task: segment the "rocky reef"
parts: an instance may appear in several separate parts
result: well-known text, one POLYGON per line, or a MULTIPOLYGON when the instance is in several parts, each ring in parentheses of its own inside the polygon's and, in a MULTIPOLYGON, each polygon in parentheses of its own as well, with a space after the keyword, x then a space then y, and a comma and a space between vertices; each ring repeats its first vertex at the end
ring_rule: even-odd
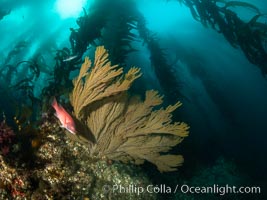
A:
POLYGON ((82 199, 86 200, 101 199, 156 199, 156 194, 146 192, 139 194, 133 190, 118 190, 118 186, 123 188, 136 187, 144 187, 152 183, 140 168, 134 165, 128 165, 104 159, 95 159, 89 156, 88 149, 86 146, 72 140, 68 137, 55 121, 46 119, 39 127, 40 140, 32 140, 32 148, 36 147, 38 142, 39 146, 34 153, 35 157, 33 162, 28 163, 19 156, 17 156, 23 149, 16 144, 13 145, 12 150, 8 155, 0 155, 0 199, 24 199, 39 200, 62 199, 82 199))

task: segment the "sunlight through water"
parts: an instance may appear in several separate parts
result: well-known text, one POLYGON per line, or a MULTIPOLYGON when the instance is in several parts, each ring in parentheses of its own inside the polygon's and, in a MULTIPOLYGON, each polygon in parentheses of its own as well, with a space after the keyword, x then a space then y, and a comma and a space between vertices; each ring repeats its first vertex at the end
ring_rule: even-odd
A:
POLYGON ((63 19, 65 18, 78 17, 82 11, 85 4, 86 4, 86 0, 57 0, 55 3, 55 8, 56 10, 63 19))

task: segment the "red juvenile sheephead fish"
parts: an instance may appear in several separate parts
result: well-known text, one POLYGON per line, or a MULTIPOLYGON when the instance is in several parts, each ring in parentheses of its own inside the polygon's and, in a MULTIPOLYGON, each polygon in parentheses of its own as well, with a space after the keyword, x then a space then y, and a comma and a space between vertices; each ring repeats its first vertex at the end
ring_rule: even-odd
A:
POLYGON ((70 132, 73 134, 76 134, 76 130, 74 121, 72 117, 70 115, 61 105, 57 103, 56 98, 54 98, 52 104, 52 106, 55 110, 56 111, 55 116, 59 119, 61 123, 61 127, 65 128, 70 132))

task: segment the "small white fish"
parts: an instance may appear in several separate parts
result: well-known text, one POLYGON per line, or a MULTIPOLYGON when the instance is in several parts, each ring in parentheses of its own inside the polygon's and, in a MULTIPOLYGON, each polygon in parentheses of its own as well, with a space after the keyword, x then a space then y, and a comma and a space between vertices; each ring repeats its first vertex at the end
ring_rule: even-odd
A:
POLYGON ((70 56, 63 60, 63 62, 68 62, 72 60, 73 60, 79 56, 75 55, 72 55, 74 56, 70 56))

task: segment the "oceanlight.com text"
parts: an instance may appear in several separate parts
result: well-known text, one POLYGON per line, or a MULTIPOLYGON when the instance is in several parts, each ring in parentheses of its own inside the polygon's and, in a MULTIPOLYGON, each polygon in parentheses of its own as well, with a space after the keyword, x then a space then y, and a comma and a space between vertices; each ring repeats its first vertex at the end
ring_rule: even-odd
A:
POLYGON ((191 186, 184 184, 182 185, 177 185, 174 191, 175 193, 177 192, 193 194, 217 194, 221 195, 230 194, 260 194, 261 192, 261 188, 258 186, 241 186, 239 187, 235 186, 231 186, 227 184, 223 186, 215 184, 210 186, 191 186))

